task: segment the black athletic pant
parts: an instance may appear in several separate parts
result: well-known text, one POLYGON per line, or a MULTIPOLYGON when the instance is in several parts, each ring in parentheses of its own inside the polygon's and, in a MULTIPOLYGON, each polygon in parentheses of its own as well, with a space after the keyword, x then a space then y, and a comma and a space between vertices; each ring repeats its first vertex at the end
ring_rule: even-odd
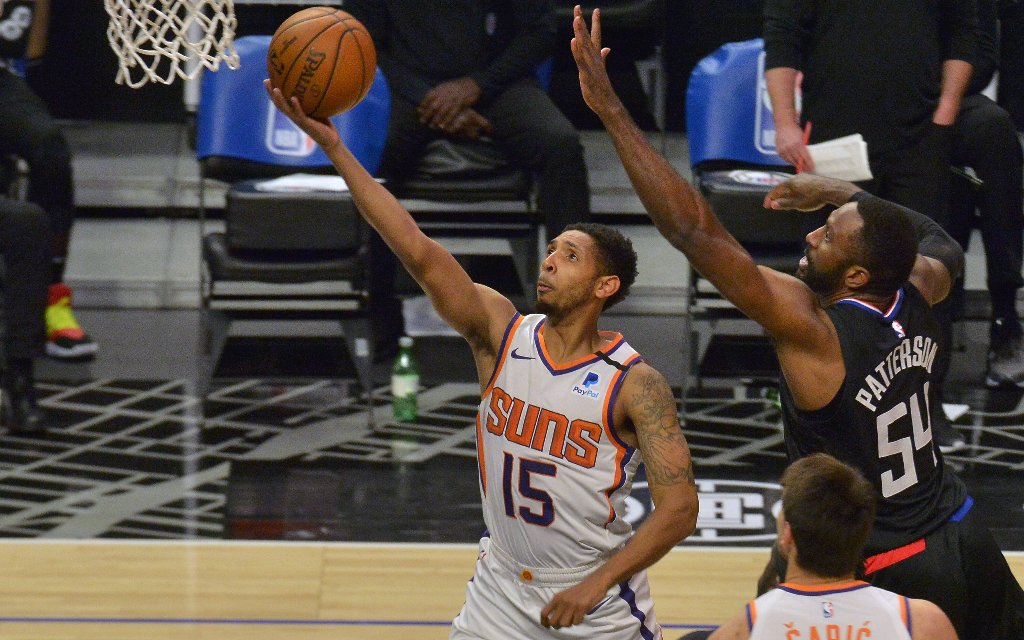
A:
POLYGON ((1024 251, 1024 154, 1012 120, 1007 112, 981 93, 964 97, 955 128, 952 161, 955 166, 971 167, 984 185, 978 189, 972 189, 966 180, 955 178, 948 231, 966 250, 972 229, 976 226, 980 229, 985 251, 987 283, 993 305, 993 317, 1017 317, 1015 306, 1017 290, 1024 285, 1021 274, 1024 251), (975 209, 979 217, 975 224, 975 209))
POLYGON ((45 338, 44 314, 47 301, 47 286, 49 282, 50 224, 46 213, 37 205, 0 197, 0 248, 5 270, 2 284, 4 307, 4 346, 6 359, 30 359, 41 354, 45 338))
POLYGON ((1024 0, 1001 0, 1000 25, 1000 38, 1001 46, 998 91, 998 100, 1000 105, 1009 112, 1015 123, 1018 131, 1024 131, 1024 0))
POLYGON ((50 282, 60 282, 63 278, 63 271, 74 214, 73 178, 70 149, 59 127, 50 114, 45 103, 20 77, 0 67, 0 154, 15 154, 26 160, 31 171, 28 199, 42 207, 50 217, 53 244, 52 249, 53 264, 50 282))
POLYGON ((948 522, 925 538, 925 550, 877 572, 866 576, 866 580, 879 587, 911 597, 930 600, 943 609, 952 621, 961 640, 1018 640, 1024 637, 1024 594, 990 532, 971 509, 961 520, 948 522))

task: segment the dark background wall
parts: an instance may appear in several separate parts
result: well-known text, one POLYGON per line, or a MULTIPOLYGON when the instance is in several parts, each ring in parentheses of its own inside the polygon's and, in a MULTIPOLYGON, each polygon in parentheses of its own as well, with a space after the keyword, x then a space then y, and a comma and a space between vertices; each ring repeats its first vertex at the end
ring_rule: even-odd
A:
MULTIPOLYGON (((77 0, 53 0, 49 50, 44 62, 30 70, 28 80, 46 101, 57 118, 152 122, 180 121, 186 118, 180 79, 169 85, 148 83, 138 90, 115 84, 118 62, 106 39, 108 17, 102 3, 77 0)), ((725 42, 760 36, 762 0, 667 0, 664 34, 606 32, 606 39, 617 55, 610 67, 614 82, 640 123, 648 128, 654 125, 639 92, 638 77, 632 72, 631 59, 648 57, 655 40, 663 39, 663 60, 667 77, 666 123, 669 129, 682 130, 684 121, 683 104, 687 78, 696 61, 725 42)), ((581 100, 568 45, 556 52, 552 96, 580 128, 599 127, 581 100)), ((273 33, 279 23, 301 7, 285 5, 271 6, 235 5, 239 35, 273 33)), ((569 28, 567 24, 559 36, 568 44, 569 28)), ((606 0, 604 6, 629 0, 606 0)), ((560 5, 574 0, 557 0, 560 5)))
POLYGON ((687 82, 691 71, 698 61, 724 43, 761 37, 763 0, 669 0, 667 7, 667 26, 669 33, 663 49, 664 63, 668 77, 666 101, 666 123, 669 130, 683 130, 685 119, 684 101, 687 82))

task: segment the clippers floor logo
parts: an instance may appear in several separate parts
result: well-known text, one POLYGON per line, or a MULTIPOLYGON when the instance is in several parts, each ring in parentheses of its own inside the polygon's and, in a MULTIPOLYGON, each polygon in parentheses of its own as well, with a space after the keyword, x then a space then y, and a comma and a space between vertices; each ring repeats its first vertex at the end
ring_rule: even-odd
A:
MULTIPOLYGON (((699 504, 699 513, 695 531, 683 544, 719 544, 724 545, 749 544, 759 546, 769 546, 776 539, 776 528, 775 515, 778 511, 781 497, 781 487, 777 483, 737 480, 699 480, 697 484, 699 504)), ((635 482, 630 496, 626 500, 626 520, 636 528, 654 508, 647 482, 635 482)))
POLYGON ((600 377, 598 373, 591 371, 586 374, 586 375, 581 385, 574 385, 573 392, 579 395, 595 399, 600 397, 600 393, 591 388, 600 383, 600 377))
POLYGON ((315 142, 274 106, 268 99, 269 115, 267 119, 267 127, 265 141, 267 149, 274 154, 298 157, 306 157, 312 154, 316 148, 315 142))

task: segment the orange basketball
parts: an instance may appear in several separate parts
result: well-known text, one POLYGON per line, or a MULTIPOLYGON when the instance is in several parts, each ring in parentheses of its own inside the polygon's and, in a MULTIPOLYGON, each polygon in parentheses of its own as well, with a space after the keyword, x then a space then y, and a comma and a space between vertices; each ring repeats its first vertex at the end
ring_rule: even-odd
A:
POLYGON ((365 97, 373 81, 376 68, 376 52, 370 35, 362 23, 346 12, 332 7, 312 7, 297 12, 284 21, 274 33, 269 48, 267 63, 271 84, 282 91, 285 97, 298 96, 303 109, 308 115, 319 118, 331 117, 350 109, 365 97))

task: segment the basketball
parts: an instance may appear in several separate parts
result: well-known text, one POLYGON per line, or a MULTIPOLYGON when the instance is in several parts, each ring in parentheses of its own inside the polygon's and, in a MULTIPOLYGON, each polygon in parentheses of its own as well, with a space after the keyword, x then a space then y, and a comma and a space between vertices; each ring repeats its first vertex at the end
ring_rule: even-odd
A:
POLYGON ((299 98, 303 111, 312 117, 327 118, 351 109, 365 97, 374 79, 376 67, 376 52, 370 35, 362 23, 346 12, 332 7, 312 7, 297 12, 284 21, 275 32, 270 43, 267 61, 270 82, 288 98, 295 96, 299 98))

